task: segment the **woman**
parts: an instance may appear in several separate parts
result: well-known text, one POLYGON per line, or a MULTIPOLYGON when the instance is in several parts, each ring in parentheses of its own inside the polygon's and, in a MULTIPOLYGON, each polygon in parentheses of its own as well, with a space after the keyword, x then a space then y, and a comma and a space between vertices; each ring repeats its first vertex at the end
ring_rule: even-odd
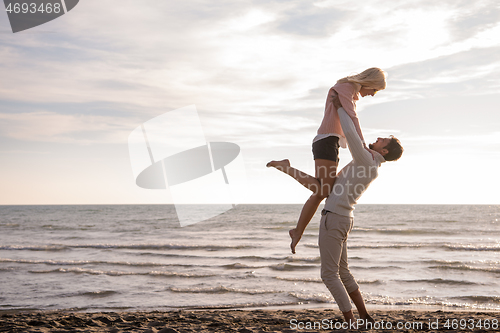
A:
POLYGON ((345 77, 339 80, 329 91, 326 102, 324 117, 313 141, 312 148, 315 164, 315 178, 291 167, 288 159, 268 162, 267 167, 273 167, 289 175, 313 192, 303 207, 295 229, 290 230, 289 234, 292 239, 291 250, 295 255, 295 247, 301 238, 306 227, 314 215, 321 201, 328 196, 333 187, 339 158, 339 147, 347 148, 346 142, 334 104, 334 100, 342 106, 353 120, 356 130, 367 149, 361 130, 356 112, 356 103, 359 97, 374 96, 377 92, 386 88, 386 74, 380 68, 370 68, 360 73, 345 77))

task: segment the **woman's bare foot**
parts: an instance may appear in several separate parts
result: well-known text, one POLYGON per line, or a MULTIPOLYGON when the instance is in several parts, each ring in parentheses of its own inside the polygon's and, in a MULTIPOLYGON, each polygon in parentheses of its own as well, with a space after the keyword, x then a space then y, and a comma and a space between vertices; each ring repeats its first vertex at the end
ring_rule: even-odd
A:
POLYGON ((292 240, 290 246, 292 254, 295 254, 295 248, 298 243, 300 240, 302 235, 299 235, 299 234, 295 228, 290 230, 289 229, 289 234, 292 240))
POLYGON ((286 167, 290 167, 290 161, 287 159, 283 159, 285 160, 278 161, 274 161, 274 160, 266 164, 266 167, 274 167, 279 170, 282 171, 284 171, 286 167))

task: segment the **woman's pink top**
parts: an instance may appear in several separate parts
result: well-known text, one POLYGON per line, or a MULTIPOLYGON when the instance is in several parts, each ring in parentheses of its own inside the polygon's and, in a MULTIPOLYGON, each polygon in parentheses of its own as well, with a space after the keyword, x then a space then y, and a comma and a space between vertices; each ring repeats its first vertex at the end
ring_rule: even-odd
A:
POLYGON ((347 113, 353 120, 354 124, 359 124, 359 120, 357 119, 356 108, 356 101, 359 100, 359 89, 352 83, 347 82, 345 83, 336 83, 329 91, 326 101, 324 117, 320 126, 317 132, 318 135, 314 141, 329 136, 334 135, 340 138, 339 142, 341 147, 346 148, 346 143, 345 136, 342 130, 337 112, 333 102, 333 97, 338 94, 340 102, 347 113))

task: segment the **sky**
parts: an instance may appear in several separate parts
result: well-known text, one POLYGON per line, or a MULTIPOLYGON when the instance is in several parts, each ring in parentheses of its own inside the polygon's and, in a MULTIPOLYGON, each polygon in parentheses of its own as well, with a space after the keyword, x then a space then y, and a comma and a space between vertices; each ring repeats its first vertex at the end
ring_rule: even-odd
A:
MULTIPOLYGON (((496 1, 444 1, 408 0, 356 2, 350 1, 221 1, 81 0, 73 10, 53 21, 22 32, 12 33, 6 12, 0 10, 0 204, 122 204, 173 203, 169 190, 147 190, 136 185, 128 147, 128 137, 138 126, 162 114, 191 105, 196 106, 205 137, 209 142, 220 141, 235 143, 240 147, 247 181, 241 203, 303 203, 310 193, 291 178, 264 165, 270 160, 288 158, 295 167, 309 173, 314 173, 311 143, 321 122, 328 90, 338 79, 377 66, 387 72, 387 90, 358 100, 357 109, 365 139, 369 142, 394 134, 403 144, 405 151, 400 161, 384 163, 377 178, 358 203, 373 204, 499 204, 500 118, 498 103, 500 82, 500 4, 496 1)), ((341 149, 340 168, 350 161, 349 150, 341 149)))

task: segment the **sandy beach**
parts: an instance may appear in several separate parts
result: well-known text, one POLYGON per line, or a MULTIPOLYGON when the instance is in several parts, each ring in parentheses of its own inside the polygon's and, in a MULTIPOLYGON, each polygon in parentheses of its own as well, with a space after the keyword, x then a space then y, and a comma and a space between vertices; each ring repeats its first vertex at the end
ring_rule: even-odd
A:
MULTIPOLYGON (((0 332, 149 332, 153 333, 198 332, 238 332, 242 333, 261 332, 356 332, 360 329, 342 327, 341 313, 330 309, 305 309, 301 310, 204 310, 200 311, 186 310, 170 312, 155 311, 151 312, 110 312, 88 313, 56 311, 52 312, 0 312, 0 332)), ((366 332, 417 332, 462 331, 490 332, 499 330, 499 314, 495 312, 402 310, 377 310, 371 312, 376 322, 371 329, 365 329, 366 332)))

